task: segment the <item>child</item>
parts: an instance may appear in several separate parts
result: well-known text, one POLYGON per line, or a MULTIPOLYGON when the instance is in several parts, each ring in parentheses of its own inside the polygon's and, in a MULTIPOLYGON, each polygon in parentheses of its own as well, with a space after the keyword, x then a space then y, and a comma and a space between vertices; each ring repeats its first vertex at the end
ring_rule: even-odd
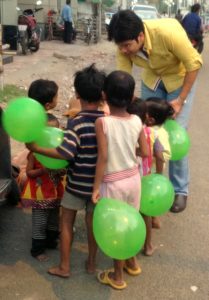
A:
MULTIPOLYGON (((150 98, 146 101, 136 98, 130 105, 127 112, 137 114, 147 126, 144 126, 145 135, 147 140, 149 151, 149 156, 142 159, 141 167, 141 171, 143 176, 150 174, 151 172, 155 172, 162 175, 165 164, 165 162, 169 160, 170 156, 170 147, 168 138, 168 134, 162 126, 166 119, 173 115, 174 111, 167 101, 156 98, 150 98)), ((146 239, 144 249, 144 254, 148 256, 152 255, 154 251, 154 248, 151 241, 152 233, 152 227, 156 228, 160 228, 159 218, 155 217, 152 218, 144 215, 144 219, 146 224, 146 239)))
MULTIPOLYGON (((39 163, 31 151, 28 155, 28 161, 26 169, 26 173, 28 177, 25 187, 22 194, 22 202, 23 206, 32 206, 32 242, 31 255, 41 261, 47 260, 48 258, 44 253, 46 248, 54 249, 57 245, 57 240, 59 233, 59 210, 60 202, 64 192, 64 188, 62 182, 62 171, 56 171, 47 169, 39 163)), ((59 127, 58 121, 56 117, 48 113, 48 126, 59 127)))
MULTIPOLYGON (((40 79, 33 81, 30 86, 28 92, 28 97, 38 101, 44 108, 47 111, 53 109, 57 105, 58 93, 58 85, 53 81, 41 79, 40 79)), ((12 163, 14 166, 18 166, 20 168, 20 172, 17 178, 17 182, 21 192, 22 192, 24 186, 27 179, 26 173, 27 157, 29 153, 28 149, 25 149, 22 151, 13 158, 12 163)))
POLYGON ((61 233, 60 262, 59 266, 49 269, 49 274, 65 278, 70 277, 70 253, 73 234, 73 227, 78 209, 79 210, 86 208, 86 219, 88 242, 89 253, 86 265, 86 269, 89 274, 95 272, 95 262, 97 247, 93 234, 92 225, 93 212, 94 206, 91 200, 97 155, 97 144, 95 132, 95 122, 98 117, 104 116, 103 111, 97 111, 101 100, 105 76, 103 72, 97 70, 94 65, 90 66, 75 74, 74 84, 77 98, 80 101, 82 110, 75 118, 69 119, 63 142, 60 146, 55 149, 48 149, 39 147, 33 143, 27 146, 36 152, 56 158, 67 159, 71 163, 67 172, 67 183, 65 193, 61 203, 62 207, 61 226, 61 233))
MULTIPOLYGON (((136 148, 139 142, 142 157, 148 155, 147 145, 141 121, 137 116, 131 115, 126 111, 133 98, 135 83, 133 77, 127 73, 122 71, 113 71, 106 79, 104 89, 104 94, 110 109, 110 115, 97 120, 95 125, 96 129, 96 134, 98 145, 98 156, 96 168, 96 173, 92 198, 93 203, 97 203, 100 197, 105 197, 117 199, 126 202, 138 210, 140 205, 140 177, 136 154, 136 148)), ((98 274, 98 279, 102 284, 107 284, 116 289, 123 289, 127 287, 126 283, 123 279, 123 268, 131 275, 136 275, 140 274, 141 270, 135 257, 133 257, 125 261, 119 260, 114 260, 114 271, 106 270, 98 274)))
POLYGON ((30 86, 28 92, 28 97, 38 101, 39 103, 43 105, 46 111, 48 111, 56 107, 57 103, 58 95, 58 85, 53 81, 43 79, 40 79, 33 81, 30 86))

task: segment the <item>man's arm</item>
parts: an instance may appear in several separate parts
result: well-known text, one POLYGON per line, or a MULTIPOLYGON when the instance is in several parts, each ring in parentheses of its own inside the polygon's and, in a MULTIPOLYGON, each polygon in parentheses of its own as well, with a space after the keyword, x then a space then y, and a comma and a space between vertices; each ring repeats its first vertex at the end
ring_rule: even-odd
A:
POLYGON ((180 95, 177 98, 170 102, 175 111, 175 115, 178 115, 180 112, 190 91, 197 77, 199 70, 194 70, 196 71, 186 72, 182 88, 180 95))
MULTIPOLYGON (((187 97, 196 79, 198 72, 202 65, 202 60, 200 55, 192 45, 187 36, 186 33, 182 27, 178 27, 175 31, 171 32, 166 32, 163 39, 167 46, 169 51, 173 53, 183 64, 186 70, 185 76, 180 95, 170 103, 173 107, 176 113, 176 116, 180 112, 187 97)), ((181 24, 176 24, 179 25, 181 24)))
POLYGON ((132 62, 128 56, 124 54, 118 49, 117 48, 116 57, 116 62, 117 70, 125 71, 129 73, 130 74, 132 74, 132 62))

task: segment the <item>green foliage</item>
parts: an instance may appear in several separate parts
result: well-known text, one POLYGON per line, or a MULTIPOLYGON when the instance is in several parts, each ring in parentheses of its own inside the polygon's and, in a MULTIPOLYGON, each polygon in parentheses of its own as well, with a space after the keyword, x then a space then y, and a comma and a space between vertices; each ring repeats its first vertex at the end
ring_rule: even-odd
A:
POLYGON ((103 5, 107 7, 111 7, 115 2, 114 0, 102 0, 103 5))
POLYGON ((8 84, 4 86, 3 90, 0 90, 0 103, 3 102, 7 102, 12 99, 19 97, 26 96, 27 93, 25 89, 12 84, 8 84))

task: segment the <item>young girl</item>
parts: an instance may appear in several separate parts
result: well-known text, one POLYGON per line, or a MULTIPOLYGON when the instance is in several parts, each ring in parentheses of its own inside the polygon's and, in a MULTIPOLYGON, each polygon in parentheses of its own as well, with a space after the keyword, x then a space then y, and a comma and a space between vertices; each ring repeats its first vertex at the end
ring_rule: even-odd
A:
MULTIPOLYGON (((140 177, 136 154, 136 148, 139 143, 141 151, 141 156, 148 156, 147 145, 141 121, 137 116, 131 115, 126 111, 133 98, 135 83, 133 77, 127 73, 122 71, 113 71, 106 79, 104 87, 104 92, 106 100, 109 106, 110 112, 109 116, 99 118, 95 124, 98 147, 98 155, 92 199, 93 203, 97 203, 100 197, 105 197, 118 199, 126 202, 138 210, 140 205, 140 177)), ((98 274, 98 279, 102 284, 107 284, 116 289, 123 289, 127 287, 126 283, 123 279, 123 270, 125 270, 131 275, 138 275, 141 271, 135 256, 125 261, 114 260, 114 271, 106 270, 98 274)))
MULTIPOLYGON (((26 171, 28 178, 22 194, 22 203, 23 207, 32 206, 32 242, 31 255, 41 261, 47 260, 48 258, 44 253, 46 248, 54 249, 57 245, 57 241, 59 233, 59 210, 60 202, 64 192, 64 187, 62 181, 63 171, 51 170, 47 169, 39 163, 31 151, 28 155, 28 161, 26 171)), ((58 120, 52 114, 48 114, 48 126, 59 127, 58 120)))
MULTIPOLYGON (((174 111, 167 101, 157 98, 150 98, 146 101, 136 98, 130 105, 127 110, 130 113, 136 114, 141 118, 143 123, 145 124, 144 129, 149 151, 148 157, 142 159, 141 166, 141 172, 143 176, 147 175, 153 172, 160 174, 162 174, 166 163, 170 158, 170 147, 168 138, 168 134, 162 126, 164 122, 174 114, 174 111)), ((152 244, 152 227, 156 228, 160 228, 159 218, 155 217, 152 218, 144 215, 144 219, 146 224, 146 239, 144 247, 144 254, 148 256, 152 255, 154 251, 154 248, 152 244)))

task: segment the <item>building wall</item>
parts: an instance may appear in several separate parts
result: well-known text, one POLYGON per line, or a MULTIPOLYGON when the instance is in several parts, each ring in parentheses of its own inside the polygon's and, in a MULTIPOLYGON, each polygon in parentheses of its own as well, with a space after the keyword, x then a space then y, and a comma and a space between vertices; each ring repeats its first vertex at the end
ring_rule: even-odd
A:
POLYGON ((1 0, 0 3, 0 9, 1 23, 4 25, 16 25, 17 23, 17 12, 16 8, 17 4, 17 0, 9 0, 3 1, 1 0))

